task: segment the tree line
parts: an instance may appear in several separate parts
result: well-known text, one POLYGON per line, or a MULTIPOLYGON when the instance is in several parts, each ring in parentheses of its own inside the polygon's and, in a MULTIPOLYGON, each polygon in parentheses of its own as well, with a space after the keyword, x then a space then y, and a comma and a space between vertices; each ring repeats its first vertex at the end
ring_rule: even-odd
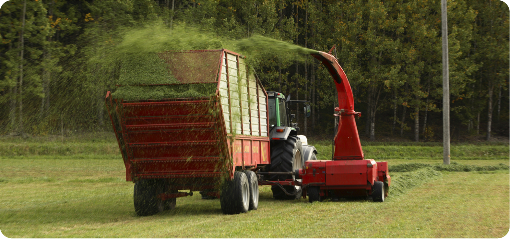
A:
MULTIPOLYGON (((260 35, 295 44, 304 47, 327 52, 331 49, 349 78, 355 100, 355 110, 363 114, 357 121, 360 136, 373 140, 388 136, 419 141, 442 140, 442 97, 440 0, 399 0, 391 1, 369 0, 151 0, 12 0, 3 4, 0 10, 0 134, 27 135, 41 135, 104 130, 112 130, 104 104, 105 91, 113 89, 116 74, 102 59, 121 41, 122 29, 146 26, 155 21, 163 22, 167 28, 193 27, 222 38, 239 39, 260 35)), ((489 140, 494 135, 509 136, 509 8, 505 3, 495 0, 457 0, 448 2, 451 110, 452 138, 457 139, 479 135, 489 140)), ((301 105, 292 106, 302 133, 315 138, 331 138, 334 130, 334 108, 337 97, 333 82, 324 67, 312 58, 296 61, 283 54, 261 54, 255 61, 255 71, 267 90, 276 90, 299 100, 310 100, 312 107, 312 116, 305 119, 301 105)))

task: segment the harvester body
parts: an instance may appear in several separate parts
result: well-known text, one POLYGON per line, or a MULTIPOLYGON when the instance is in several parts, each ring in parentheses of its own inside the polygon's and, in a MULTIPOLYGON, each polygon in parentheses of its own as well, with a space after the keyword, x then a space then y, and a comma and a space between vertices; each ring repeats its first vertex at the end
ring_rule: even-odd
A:
POLYGON ((320 52, 312 55, 325 65, 333 78, 338 94, 338 107, 335 108, 335 116, 339 118, 337 129, 334 140, 334 152, 332 160, 311 160, 306 162, 304 169, 300 170, 300 176, 302 179, 302 185, 308 189, 304 194, 308 194, 310 202, 319 201, 326 197, 340 198, 351 197, 363 197, 370 196, 376 201, 383 201, 388 194, 389 185, 391 184, 391 178, 388 172, 387 162, 376 162, 372 159, 365 159, 362 149, 354 117, 362 115, 354 110, 354 101, 352 91, 347 77, 345 73, 334 56, 328 53, 320 52))

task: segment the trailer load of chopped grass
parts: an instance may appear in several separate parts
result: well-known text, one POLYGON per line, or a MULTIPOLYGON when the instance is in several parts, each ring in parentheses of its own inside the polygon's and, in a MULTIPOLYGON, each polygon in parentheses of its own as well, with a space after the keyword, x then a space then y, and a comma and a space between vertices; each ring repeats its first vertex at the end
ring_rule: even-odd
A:
POLYGON ((204 83, 186 84, 181 82, 175 77, 167 63, 159 54, 151 53, 145 53, 143 54, 126 54, 127 57, 121 60, 120 72, 117 84, 117 89, 112 93, 112 97, 116 99, 121 99, 130 101, 149 100, 157 100, 181 98, 190 98, 207 97, 215 94, 217 86, 215 83, 204 83))
POLYGON ((152 53, 139 53, 137 54, 133 53, 131 54, 125 54, 123 58, 121 59, 120 72, 117 84, 123 86, 130 85, 128 86, 141 85, 168 84, 180 83, 175 78, 169 68, 165 66, 165 61, 158 54, 152 53))
POLYGON ((185 57, 177 58, 170 52, 180 52, 187 50, 222 49, 221 41, 207 33, 182 25, 177 26, 171 29, 160 23, 155 23, 149 27, 130 29, 125 32, 121 41, 115 48, 115 53, 111 58, 118 66, 118 74, 115 80, 116 88, 112 94, 113 98, 131 101, 207 97, 215 94, 217 85, 212 83, 217 72, 205 71, 204 68, 219 61, 219 53, 213 61, 209 58, 185 57))
POLYGON ((203 84, 184 84, 176 85, 154 86, 127 86, 119 87, 112 95, 113 98, 126 100, 129 101, 134 101, 145 100, 149 99, 154 100, 173 99, 178 98, 194 98, 207 97, 215 94, 217 84, 205 83, 203 84))

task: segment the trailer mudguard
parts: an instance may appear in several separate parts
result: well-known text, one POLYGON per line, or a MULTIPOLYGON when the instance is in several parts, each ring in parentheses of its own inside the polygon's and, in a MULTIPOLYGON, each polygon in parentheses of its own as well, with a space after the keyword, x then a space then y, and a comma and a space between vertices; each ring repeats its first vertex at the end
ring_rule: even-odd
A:
POLYGON ((283 140, 283 141, 287 140, 288 136, 291 135, 292 131, 292 128, 283 126, 275 126, 277 127, 273 127, 273 128, 270 132, 269 138, 272 140, 283 140))

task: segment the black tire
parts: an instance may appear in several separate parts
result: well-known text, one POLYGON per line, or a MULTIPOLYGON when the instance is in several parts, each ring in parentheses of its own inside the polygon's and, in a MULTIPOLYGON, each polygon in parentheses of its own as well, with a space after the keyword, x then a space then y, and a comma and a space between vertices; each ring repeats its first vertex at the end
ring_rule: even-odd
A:
POLYGON ((134 188, 134 205, 136 214, 140 216, 147 216, 156 214, 163 211, 165 206, 163 202, 158 196, 159 194, 164 192, 164 186, 161 181, 150 179, 143 179, 136 182, 134 188))
POLYGON ((235 214, 244 213, 248 211, 249 209, 250 193, 248 181, 246 174, 242 172, 236 171, 234 174, 234 179, 224 182, 220 199, 221 208, 224 214, 235 214))
POLYGON ((307 191, 308 199, 309 197, 309 202, 312 203, 316 201, 321 201, 320 190, 320 188, 315 186, 311 186, 313 187, 308 187, 307 191))
MULTIPOLYGON (((164 201, 164 210, 171 210, 175 209, 176 205, 176 199, 178 198, 170 198, 172 199, 168 199, 164 201)), ((173 193, 178 193, 178 190, 174 190, 174 191, 171 192, 173 193)))
POLYGON ((384 202, 385 196, 384 187, 384 183, 379 181, 375 181, 373 187, 372 198, 374 202, 384 202))
POLYGON ((247 177, 250 190, 250 195, 249 210, 257 210, 258 206, 259 198, 259 192, 257 175, 252 171, 247 170, 245 173, 247 177))
POLYGON ((175 209, 176 203, 176 198, 170 198, 172 199, 168 199, 164 201, 164 210, 171 210, 175 209))
MULTIPOLYGON (((304 162, 304 160, 301 154, 302 152, 302 144, 300 140, 297 136, 288 136, 287 140, 283 141, 271 141, 271 163, 270 168, 271 172, 293 172, 297 169, 302 169, 304 162)), ((271 175, 270 178, 271 181, 283 181, 287 179, 294 179, 294 176, 290 175, 271 175)))
MULTIPOLYGON (((302 144, 300 139, 296 136, 288 136, 287 140, 283 141, 272 141, 271 146, 271 159, 270 172, 293 172, 297 169, 303 168, 304 163, 304 159, 302 155, 302 144)), ((301 189, 297 186, 283 186, 285 190, 292 195, 288 195, 277 185, 272 185, 273 198, 280 200, 292 200, 301 197, 301 189)), ((295 179, 295 175, 270 175, 270 181, 284 181, 288 179, 295 179)))

